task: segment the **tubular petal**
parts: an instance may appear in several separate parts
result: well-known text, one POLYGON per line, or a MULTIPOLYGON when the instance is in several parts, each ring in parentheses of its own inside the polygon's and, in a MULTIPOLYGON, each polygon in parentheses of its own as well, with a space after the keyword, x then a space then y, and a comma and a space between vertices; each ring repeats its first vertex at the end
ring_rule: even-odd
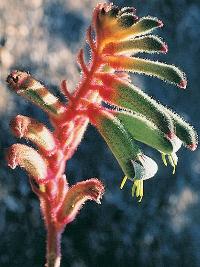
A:
POLYGON ((102 183, 97 179, 93 178, 88 180, 80 182, 79 182, 70 188, 66 194, 64 201, 57 214, 57 219, 60 223, 65 224, 67 224, 74 220, 77 214, 83 205, 87 200, 93 200, 99 204, 100 204, 100 200, 104 192, 104 187, 102 183))
POLYGON ((103 53, 112 54, 135 54, 139 52, 154 53, 166 53, 167 51, 167 45, 158 37, 154 35, 148 36, 146 36, 129 40, 118 42, 116 42, 108 43, 103 50, 103 53))
POLYGON ((14 144, 8 149, 7 156, 7 161, 9 166, 13 169, 17 167, 18 165, 26 170, 30 176, 32 176, 36 181, 40 183, 46 183, 49 179, 53 178, 49 176, 48 170, 47 163, 38 152, 34 149, 28 146, 21 144, 14 144))
POLYGON ((18 115, 13 119, 10 124, 12 130, 15 136, 21 138, 23 137, 31 141, 37 145, 44 153, 50 156, 50 155, 54 154, 57 148, 57 145, 55 139, 53 135, 50 131, 44 124, 40 123, 36 120, 26 116, 18 115))
POLYGON ((123 56, 119 57, 115 56, 107 56, 106 58, 105 56, 105 61, 108 65, 117 70, 125 71, 129 71, 135 73, 140 73, 156 77, 160 79, 176 85, 182 88, 184 83, 186 88, 186 79, 185 74, 176 67, 172 65, 164 64, 166 63, 155 62, 150 60, 131 57, 127 57, 123 56))

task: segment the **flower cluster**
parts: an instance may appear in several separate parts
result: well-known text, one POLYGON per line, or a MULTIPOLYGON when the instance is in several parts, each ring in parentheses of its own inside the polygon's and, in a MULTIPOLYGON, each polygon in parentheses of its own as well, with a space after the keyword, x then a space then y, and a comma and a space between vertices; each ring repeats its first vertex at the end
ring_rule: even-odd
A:
POLYGON ((82 72, 81 79, 73 93, 69 93, 66 80, 62 81, 60 87, 66 98, 66 102, 62 102, 56 97, 43 85, 29 74, 21 71, 14 71, 8 76, 7 81, 12 89, 41 108, 47 113, 54 129, 53 133, 43 124, 32 118, 20 115, 11 121, 11 128, 15 136, 32 142, 38 149, 22 144, 14 144, 9 148, 7 159, 10 167, 14 168, 18 165, 28 172, 32 189, 40 199, 41 207, 48 233, 47 252, 47 266, 53 266, 50 262, 58 262, 60 255, 59 249, 52 245, 53 236, 57 242, 56 234, 61 234, 65 226, 73 220, 86 200, 95 200, 98 204, 104 191, 104 186, 99 180, 92 178, 69 187, 65 172, 66 163, 73 155, 81 141, 89 122, 95 126, 111 150, 125 174, 121 187, 123 187, 127 179, 133 181, 132 194, 136 194, 140 202, 143 196, 143 181, 152 177, 156 174, 158 167, 155 161, 142 152, 135 140, 146 144, 160 152, 164 162, 167 166, 166 156, 175 170, 178 159, 176 153, 182 144, 191 150, 195 150, 198 142, 195 130, 179 116, 149 96, 140 89, 132 84, 128 72, 139 73, 156 77, 184 89, 187 85, 185 74, 175 66, 146 59, 136 56, 139 52, 148 53, 167 53, 167 46, 162 39, 155 35, 150 35, 154 30, 163 26, 162 22, 156 18, 150 16, 137 18, 135 8, 127 7, 121 9, 112 4, 98 4, 94 11, 92 23, 87 32, 87 42, 90 48, 91 56, 90 62, 85 61, 83 48, 79 52, 77 60, 82 72), (110 108, 106 108, 104 103, 109 104, 110 108))
POLYGON ((176 153, 182 144, 191 150, 195 150, 198 142, 198 138, 196 133, 193 128, 179 116, 147 95, 142 90, 131 84, 131 80, 127 72, 138 73, 156 77, 184 89, 186 88, 187 82, 185 74, 175 66, 140 58, 136 55, 141 52, 146 53, 166 53, 168 50, 166 43, 159 37, 151 34, 154 30, 163 26, 162 21, 150 16, 139 18, 136 15, 136 10, 130 7, 126 7, 121 9, 111 4, 100 4, 96 9, 93 16, 93 26, 96 36, 96 44, 102 56, 103 67, 95 74, 94 87, 97 90, 103 101, 113 106, 113 110, 104 108, 99 105, 94 106, 90 110, 89 114, 90 120, 97 128, 109 146, 125 173, 125 177, 122 182, 121 187, 122 188, 127 178, 134 181, 132 190, 132 194, 136 193, 141 199, 143 195, 143 180, 153 177, 157 171, 157 164, 150 158, 145 155, 134 141, 136 140, 146 144, 158 150, 161 154, 165 165, 167 165, 166 156, 168 157, 169 163, 174 167, 173 174, 178 160, 176 153))

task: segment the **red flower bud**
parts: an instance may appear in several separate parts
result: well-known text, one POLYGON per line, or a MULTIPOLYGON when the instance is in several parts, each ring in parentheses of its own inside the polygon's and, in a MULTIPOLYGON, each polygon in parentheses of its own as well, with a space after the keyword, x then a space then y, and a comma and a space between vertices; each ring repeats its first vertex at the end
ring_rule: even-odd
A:
POLYGON ((37 145, 45 154, 49 156, 55 153, 57 146, 56 141, 53 135, 48 128, 41 123, 34 119, 30 118, 26 116, 19 115, 11 121, 10 125, 13 132, 15 136, 21 138, 23 137, 31 141, 37 145))
POLYGON ((60 223, 67 224, 74 220, 78 212, 81 208, 84 203, 88 200, 93 200, 99 204, 100 204, 100 200, 104 192, 104 188, 103 184, 97 179, 93 178, 88 180, 80 182, 71 187, 67 193, 62 206, 61 207, 57 215, 57 219, 60 223))
POLYGON ((34 178, 38 183, 46 183, 50 179, 52 178, 49 172, 48 168, 47 163, 43 157, 34 149, 26 145, 20 144, 14 144, 8 149, 7 156, 7 161, 9 166, 13 169, 15 169, 18 165, 26 170, 30 176, 34 178))

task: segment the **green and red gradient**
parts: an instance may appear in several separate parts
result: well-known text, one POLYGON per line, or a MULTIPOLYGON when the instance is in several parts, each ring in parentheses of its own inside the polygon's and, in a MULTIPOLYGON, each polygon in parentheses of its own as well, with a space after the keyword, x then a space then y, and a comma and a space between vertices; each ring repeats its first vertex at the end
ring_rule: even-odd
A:
POLYGON ((66 225, 74 220, 84 203, 88 200, 93 200, 99 203, 104 191, 103 183, 94 177, 71 186, 65 173, 67 161, 73 156, 83 137, 89 123, 96 127, 111 150, 125 174, 121 187, 122 188, 127 178, 133 182, 132 195, 136 194, 140 202, 143 196, 143 181, 152 177, 156 174, 158 167, 155 161, 142 152, 135 140, 146 144, 160 152, 166 165, 166 155, 175 171, 178 159, 176 153, 182 144, 191 150, 195 150, 198 143, 197 135, 193 127, 172 111, 156 101, 132 84, 128 72, 140 73, 153 76, 182 88, 186 88, 187 82, 185 74, 174 66, 137 57, 137 53, 166 53, 168 49, 164 41, 155 35, 149 35, 155 30, 164 25, 159 19, 149 16, 141 18, 136 17, 136 11, 133 7, 120 8, 111 4, 98 4, 94 11, 91 26, 88 27, 86 40, 90 47, 91 59, 86 63, 84 56, 84 50, 80 49, 77 60, 82 72, 80 81, 72 94, 68 91, 66 80, 61 82, 60 88, 67 101, 63 102, 56 97, 43 85, 29 74, 21 71, 12 71, 6 81, 15 92, 32 102, 47 113, 54 130, 50 131, 45 125, 32 118, 18 115, 11 122, 10 126, 15 136, 32 142, 37 149, 21 144, 14 144, 8 149, 7 158, 8 164, 12 169, 19 165, 27 171, 32 190, 38 196, 47 232, 47 246, 46 267, 59 267, 61 258, 60 245, 61 235, 66 225), (104 103, 112 104, 113 108, 105 108, 104 103))

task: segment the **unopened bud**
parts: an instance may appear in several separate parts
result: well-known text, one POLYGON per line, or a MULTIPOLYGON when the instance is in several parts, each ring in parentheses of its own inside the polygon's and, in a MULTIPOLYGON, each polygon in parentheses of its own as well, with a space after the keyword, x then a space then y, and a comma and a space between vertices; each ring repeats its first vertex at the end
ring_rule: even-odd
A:
POLYGON ((34 79, 31 75, 25 72, 19 71, 14 71, 7 77, 7 81, 10 86, 17 92, 17 94, 21 95, 40 107, 49 114, 55 117, 63 113, 65 110, 64 104, 63 104, 51 93, 50 93, 48 89, 38 81, 34 79))
POLYGON ((58 212, 57 217, 58 221, 64 224, 67 224, 74 220, 78 212, 86 201, 89 200, 93 200, 99 204, 100 204, 100 200, 104 192, 104 187, 102 183, 97 179, 93 178, 85 181, 80 182, 71 187, 67 193, 62 205, 58 212))
POLYGON ((19 115, 11 121, 10 125, 13 132, 15 136, 20 138, 24 137, 25 139, 29 140, 37 145, 46 155, 50 155, 54 154, 57 148, 57 145, 54 136, 46 126, 34 119, 30 118, 26 116, 19 115))
POLYGON ((13 144, 8 150, 7 154, 7 158, 8 166, 14 169, 18 166, 25 169, 31 177, 32 177, 39 183, 44 183, 51 179, 50 175, 49 175, 47 163, 43 157, 34 149, 26 145, 20 144, 13 144))

